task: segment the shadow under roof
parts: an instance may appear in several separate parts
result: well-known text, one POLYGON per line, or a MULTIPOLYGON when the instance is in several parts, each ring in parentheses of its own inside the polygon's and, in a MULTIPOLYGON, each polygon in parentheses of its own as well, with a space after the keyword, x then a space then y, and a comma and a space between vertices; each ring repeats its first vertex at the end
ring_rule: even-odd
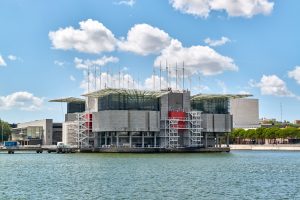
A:
POLYGON ((146 90, 130 89, 124 89, 106 88, 108 89, 104 89, 82 95, 82 96, 89 97, 97 98, 105 96, 112 94, 120 94, 134 96, 149 96, 157 98, 161 97, 162 95, 170 93, 172 91, 167 90, 155 91, 146 90))
POLYGON ((212 99, 218 99, 225 98, 229 99, 244 98, 254 96, 250 94, 198 94, 196 95, 191 96, 191 100, 195 100, 212 99))

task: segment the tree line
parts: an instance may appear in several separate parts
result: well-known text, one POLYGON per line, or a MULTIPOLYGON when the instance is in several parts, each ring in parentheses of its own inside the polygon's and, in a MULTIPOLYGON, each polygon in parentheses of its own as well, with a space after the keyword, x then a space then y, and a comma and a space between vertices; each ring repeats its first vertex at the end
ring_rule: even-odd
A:
POLYGON ((279 142, 283 144, 285 139, 300 139, 300 129, 296 127, 287 127, 283 128, 275 127, 271 127, 269 128, 262 128, 243 130, 245 129, 235 129, 230 133, 231 142, 237 144, 249 143, 256 144, 265 144, 267 140, 268 144, 274 144, 279 142))

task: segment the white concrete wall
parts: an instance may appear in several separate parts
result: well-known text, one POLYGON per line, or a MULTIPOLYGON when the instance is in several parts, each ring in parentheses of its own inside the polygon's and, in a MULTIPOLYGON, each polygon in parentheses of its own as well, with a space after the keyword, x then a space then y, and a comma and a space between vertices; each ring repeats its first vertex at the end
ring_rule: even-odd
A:
POLYGON ((159 117, 159 111, 144 111, 112 110, 102 111, 93 113, 93 132, 106 131, 160 131, 160 125, 158 117, 159 117))
POLYGON ((76 138, 75 139, 76 134, 74 128, 78 125, 74 122, 64 122, 63 124, 62 137, 62 141, 64 144, 73 145, 77 145, 76 138))
POLYGON ((260 127, 259 122, 259 103, 258 99, 250 99, 242 98, 240 99, 231 99, 230 102, 230 112, 233 116, 233 128, 247 128, 245 129, 251 128, 255 128, 260 127))
POLYGON ((98 99, 96 98, 90 97, 86 97, 86 111, 89 112, 97 112, 98 110, 98 99))

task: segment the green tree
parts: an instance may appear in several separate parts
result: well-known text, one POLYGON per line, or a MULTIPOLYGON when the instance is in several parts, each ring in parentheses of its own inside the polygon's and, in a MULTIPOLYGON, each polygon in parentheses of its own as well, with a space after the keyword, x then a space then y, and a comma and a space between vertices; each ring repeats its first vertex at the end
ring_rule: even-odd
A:
POLYGON ((8 140, 11 134, 11 128, 9 124, 8 123, 1 120, 0 121, 0 141, 2 142, 8 140), (3 132, 3 136, 2 138, 2 134, 3 132), (3 127, 3 131, 2 129, 3 127), (2 139, 3 137, 3 141, 2 139))

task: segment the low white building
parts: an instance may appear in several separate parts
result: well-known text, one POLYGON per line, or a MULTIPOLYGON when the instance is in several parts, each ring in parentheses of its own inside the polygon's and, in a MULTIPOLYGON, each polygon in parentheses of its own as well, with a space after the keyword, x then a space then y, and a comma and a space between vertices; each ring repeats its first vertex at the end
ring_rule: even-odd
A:
POLYGON ((51 145, 59 141, 56 140, 61 140, 61 131, 62 133, 61 127, 61 123, 53 123, 53 119, 44 119, 42 120, 38 120, 22 123, 17 124, 17 127, 12 130, 12 140, 19 141, 22 143, 27 144, 34 144, 51 145))

